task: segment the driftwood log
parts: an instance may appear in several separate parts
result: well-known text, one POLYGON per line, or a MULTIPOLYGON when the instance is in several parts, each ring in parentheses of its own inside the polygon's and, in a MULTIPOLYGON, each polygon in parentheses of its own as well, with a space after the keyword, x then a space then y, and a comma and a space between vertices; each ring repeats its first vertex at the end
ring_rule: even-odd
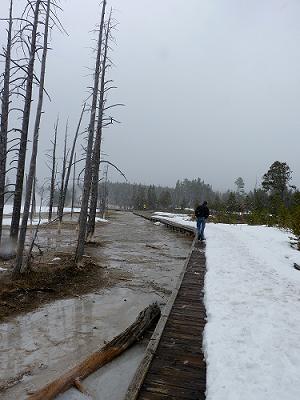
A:
POLYGON ((155 302, 142 311, 138 316, 135 322, 119 335, 115 337, 112 341, 108 343, 103 347, 89 356, 80 363, 55 380, 51 382, 41 389, 32 394, 27 397, 27 400, 50 400, 59 394, 74 386, 78 386, 81 380, 109 362, 123 352, 142 337, 144 333, 160 316, 160 308, 155 302))

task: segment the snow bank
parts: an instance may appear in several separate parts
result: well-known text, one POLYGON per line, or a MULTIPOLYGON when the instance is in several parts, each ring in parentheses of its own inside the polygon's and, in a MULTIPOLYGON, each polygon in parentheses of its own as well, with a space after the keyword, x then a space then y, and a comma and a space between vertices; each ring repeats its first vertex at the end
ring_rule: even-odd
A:
MULTIPOLYGON (((204 349, 207 362, 207 400, 299 400, 300 394, 300 272, 293 268, 294 263, 300 264, 300 252, 290 247, 290 233, 277 229, 264 226, 232 225, 208 223, 206 229, 206 243, 207 271, 205 285, 205 300, 207 312, 207 321, 204 338, 204 349)), ((196 223, 187 220, 187 216, 169 215, 159 214, 162 219, 171 220, 186 226, 196 223)))
POLYGON ((290 247, 288 233, 272 228, 259 226, 208 224, 206 232, 207 240, 207 271, 205 287, 205 299, 208 319, 205 331, 204 344, 208 367, 207 372, 207 400, 235 399, 256 400, 282 399, 289 400, 299 399, 300 391, 300 330, 300 272, 293 268, 294 262, 300 263, 300 253, 290 247))
POLYGON ((96 222, 104 222, 102 223, 110 222, 106 219, 104 219, 102 218, 96 217, 96 222))
POLYGON ((157 218, 171 221, 186 226, 192 227, 196 227, 196 224, 194 220, 193 222, 191 218, 189 215, 185 214, 176 214, 164 212, 155 212, 153 215, 153 217, 157 218))

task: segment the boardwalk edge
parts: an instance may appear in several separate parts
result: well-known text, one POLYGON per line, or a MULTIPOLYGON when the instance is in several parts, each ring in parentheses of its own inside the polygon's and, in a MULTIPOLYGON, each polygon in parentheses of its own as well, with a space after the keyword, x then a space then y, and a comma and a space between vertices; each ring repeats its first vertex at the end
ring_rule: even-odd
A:
MULTIPOLYGON (((138 368, 129 386, 124 400, 136 400, 145 377, 147 373, 155 353, 158 346, 167 321, 171 311, 181 285, 196 242, 196 238, 194 238, 192 245, 190 249, 187 257, 185 261, 184 266, 179 276, 174 289, 166 305, 163 310, 160 318, 154 331, 152 336, 146 349, 145 355, 138 368)), ((159 221, 163 223, 165 221, 159 221)))

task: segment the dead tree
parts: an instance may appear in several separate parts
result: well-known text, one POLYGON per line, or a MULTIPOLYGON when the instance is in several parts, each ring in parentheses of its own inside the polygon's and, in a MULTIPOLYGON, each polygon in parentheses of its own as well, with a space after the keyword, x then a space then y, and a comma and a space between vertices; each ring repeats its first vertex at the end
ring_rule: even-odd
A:
POLYGON ((101 54, 102 46, 102 40, 104 28, 104 24, 106 4, 106 0, 103 0, 102 7, 101 21, 100 23, 97 47, 97 52, 93 87, 92 98, 92 102, 90 114, 90 118, 86 151, 86 155, 83 190, 82 196, 81 209, 79 219, 79 228, 76 252, 75 257, 75 262, 78 263, 81 259, 83 255, 86 237, 87 223, 88 209, 89 203, 91 182, 92 162, 91 162, 93 147, 95 125, 97 108, 97 103, 99 86, 101 54))
POLYGON ((102 60, 101 75, 100 96, 99 100, 98 113, 98 119, 94 145, 92 159, 92 180, 91 185, 90 208, 89 219, 87 229, 87 235, 89 239, 94 235, 95 227, 96 213, 98 197, 99 170, 100 166, 100 157, 101 151, 102 133, 103 117, 104 107, 105 85, 105 79, 107 67, 107 63, 108 43, 110 33, 111 25, 111 13, 110 13, 105 34, 104 52, 102 60))
POLYGON ((106 75, 107 69, 111 66, 108 58, 109 40, 111 37, 111 31, 113 28, 111 21, 112 21, 112 10, 109 16, 105 33, 105 37, 103 55, 101 73, 101 79, 100 94, 98 112, 99 112, 94 146, 93 150, 92 167, 92 177, 90 206, 89 221, 88 220, 87 235, 88 239, 91 239, 94 234, 95 228, 96 214, 98 199, 99 177, 100 164, 103 162, 113 166, 126 180, 126 177, 123 172, 112 163, 108 161, 101 161, 101 148, 103 127, 104 128, 116 122, 120 122, 110 116, 105 118, 105 111, 117 106, 124 106, 124 104, 114 104, 109 106, 105 106, 107 100, 105 96, 108 91, 117 87, 113 86, 108 86, 112 81, 110 80, 106 81, 106 75))
POLYGON ((49 197, 49 202, 48 221, 50 222, 52 218, 52 214, 54 199, 55 186, 56 174, 56 156, 57 136, 58 130, 59 118, 57 118, 57 119, 54 130, 54 139, 52 143, 53 145, 51 160, 52 161, 51 172, 50 192, 49 197))
POLYGON ((107 209, 108 195, 108 190, 107 186, 108 180, 108 166, 107 164, 104 173, 104 181, 103 190, 101 195, 100 206, 100 217, 103 218, 105 217, 106 207, 107 209))
MULTIPOLYGON (((36 245, 38 248, 41 255, 42 252, 39 246, 37 246, 36 241, 36 240, 38 236, 39 228, 41 223, 42 217, 42 209, 43 199, 43 195, 42 193, 40 204, 38 217, 38 221, 36 226, 32 235, 31 241, 28 252, 26 256, 26 261, 25 259, 24 265, 25 269, 28 269, 30 265, 31 260, 33 257, 32 253, 33 251, 34 246, 36 245)), ((31 228, 33 232, 33 225, 31 228)))
POLYGON ((23 190, 24 173, 26 157, 27 142, 29 127, 31 111, 32 96, 34 77, 34 68, 37 51, 37 42, 39 22, 39 17, 42 0, 36 0, 35 3, 30 4, 34 11, 32 26, 28 64, 26 74, 26 87, 22 120, 20 143, 18 157, 18 161, 14 200, 12 218, 10 232, 10 236, 15 240, 17 240, 19 229, 19 225, 21 213, 22 194, 23 190))
POLYGON ((60 224, 61 224, 62 220, 66 197, 69 181, 69 180, 71 173, 74 156, 76 143, 77 141, 80 130, 82 120, 86 105, 84 104, 80 117, 74 137, 68 165, 63 181, 63 189, 61 193, 60 199, 58 207, 58 216, 60 224))
MULTIPOLYGON (((61 180, 59 194, 58 205, 57 212, 58 218, 60 215, 60 210, 63 209, 62 205, 63 201, 63 197, 65 180, 66 173, 67 159, 67 146, 68 126, 68 120, 66 124, 64 143, 64 147, 62 165, 61 180)), ((61 220, 59 217, 59 231, 60 229, 61 220)), ((62 219, 62 214, 61 217, 62 219)))
POLYGON ((33 221, 36 213, 36 174, 33 179, 31 202, 30 220, 31 226, 33 225, 33 221))
POLYGON ((76 172, 76 152, 74 155, 73 170, 73 174, 72 191, 71 208, 71 218, 73 218, 74 207, 75 199, 75 190, 76 172))
MULTIPOLYGON (((21 272, 22 266, 26 235, 29 213, 32 190, 36 169, 36 162, 38 151, 39 131, 43 105, 45 85, 45 81, 46 65, 48 49, 49 24, 51 8, 51 0, 47 0, 46 4, 44 28, 44 39, 41 63, 40 82, 36 115, 34 127, 33 138, 32 151, 30 163, 25 199, 22 221, 18 242, 16 260, 14 270, 14 274, 17 275, 21 272)), ((36 4, 40 3, 37 0, 36 4)))
POLYGON ((8 31, 7 38, 7 43, 5 55, 5 68, 3 82, 4 80, 3 86, 1 106, 1 116, 0 139, 0 241, 1 243, 2 229, 2 225, 4 209, 5 199, 5 191, 6 169, 7 147, 7 140, 8 126, 9 114, 10 92, 11 63, 12 39, 12 33, 13 21, 12 17, 13 9, 13 4, 12 0, 11 1, 10 6, 8 31))

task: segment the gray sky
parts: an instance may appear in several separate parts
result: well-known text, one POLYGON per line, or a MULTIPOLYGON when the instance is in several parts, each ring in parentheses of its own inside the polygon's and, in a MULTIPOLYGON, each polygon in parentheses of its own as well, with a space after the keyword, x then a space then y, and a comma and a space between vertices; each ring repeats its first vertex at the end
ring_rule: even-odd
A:
MULTIPOLYGON (((102 150, 126 173, 128 180, 150 184, 174 185, 177 179, 200 177, 217 189, 233 188, 236 177, 242 176, 250 190, 275 160, 287 162, 293 171, 294 183, 300 186, 299 132, 300 128, 300 4, 299 0, 165 0, 161 1, 139 0, 108 0, 115 10, 114 16, 120 22, 115 35, 117 43, 111 56, 115 64, 110 74, 118 87, 111 101, 125 103, 126 107, 114 110, 114 116, 123 123, 106 130, 102 150)), ((69 115, 71 128, 75 129, 81 106, 87 94, 86 87, 92 83, 85 68, 93 66, 91 48, 93 35, 91 31, 100 19, 99 1, 94 0, 61 0, 64 10, 61 19, 70 36, 54 33, 48 67, 47 86, 53 102, 45 102, 45 112, 41 134, 41 158, 49 144, 49 138, 58 111, 64 121, 69 115)), ((6 15, 8 0, 1 0, 0 15, 6 15)), ((121 180, 118 175, 112 173, 111 178, 121 180)), ((46 169, 41 160, 41 174, 46 169)), ((25 0, 16 0, 19 5, 25 0)))

